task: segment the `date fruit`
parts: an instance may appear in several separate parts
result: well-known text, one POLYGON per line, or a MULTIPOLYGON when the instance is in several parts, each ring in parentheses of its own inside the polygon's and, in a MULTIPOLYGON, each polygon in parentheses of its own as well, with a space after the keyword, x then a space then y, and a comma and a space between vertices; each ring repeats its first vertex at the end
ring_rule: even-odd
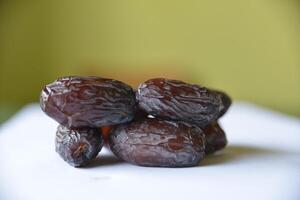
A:
POLYGON ((225 133, 222 128, 221 128, 217 122, 214 122, 210 124, 204 129, 205 138, 206 142, 205 153, 207 154, 211 154, 215 152, 224 148, 227 144, 227 139, 225 133))
POLYGON ((109 138, 109 144, 112 151, 116 156, 132 164, 143 166, 168 167, 185 167, 198 165, 200 161, 204 158, 205 152, 205 137, 200 128, 185 122, 177 122, 157 119, 145 118, 145 119, 134 121, 128 124, 117 125, 111 132, 109 138))
POLYGON ((102 139, 100 130, 95 128, 91 128, 69 129, 59 124, 56 135, 55 144, 56 151, 61 157, 65 161, 72 166, 77 167, 81 167, 87 165, 91 160, 97 156, 101 149, 103 145, 103 141, 102 139))
POLYGON ((181 81, 161 78, 154 78, 156 79, 151 79, 145 82, 140 85, 136 94, 136 98, 138 102, 139 107, 144 110, 149 114, 157 117, 174 120, 190 122, 202 127, 204 127, 212 121, 218 119, 221 115, 225 113, 229 106, 231 101, 229 97, 223 93, 214 91, 198 85, 189 84, 181 81))
POLYGON ((54 119, 59 123, 69 128, 90 127, 98 127, 123 123, 131 121, 133 119, 136 105, 134 92, 131 87, 117 80, 107 79, 96 77, 89 77, 71 76, 69 77, 63 77, 58 79, 53 83, 46 86, 43 90, 40 97, 40 104, 43 111, 49 116, 54 119))

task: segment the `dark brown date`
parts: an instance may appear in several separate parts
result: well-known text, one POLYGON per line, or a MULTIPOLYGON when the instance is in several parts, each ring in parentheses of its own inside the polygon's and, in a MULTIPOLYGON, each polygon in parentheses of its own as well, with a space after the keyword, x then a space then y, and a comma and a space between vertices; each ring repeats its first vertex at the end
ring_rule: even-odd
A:
POLYGON ((55 82, 48 85, 42 91, 40 99, 40 104, 43 111, 59 123, 67 127, 98 127, 128 122, 133 119, 136 105, 134 92, 131 87, 117 80, 107 79, 96 77, 87 77, 71 76, 57 79, 55 82))
POLYGON ((164 79, 162 78, 158 78, 154 79, 151 79, 140 85, 137 92, 136 97, 139 107, 148 113, 154 116, 167 119, 183 121, 193 123, 201 127, 204 127, 224 114, 229 106, 231 101, 229 97, 223 93, 214 91, 200 86, 186 83, 181 81, 164 79))
POLYGON ((204 129, 205 138, 206 142, 205 153, 207 154, 211 154, 215 152, 224 148, 227 144, 227 139, 225 133, 222 128, 221 128, 217 122, 214 122, 210 124, 204 129))
POLYGON ((91 160, 97 156, 103 146, 103 142, 100 129, 92 128, 69 129, 59 124, 56 135, 55 144, 56 151, 66 162, 72 166, 77 167, 81 167, 87 165, 91 160))
POLYGON ((198 165, 200 161, 204 158, 205 141, 205 137, 202 133, 202 129, 184 122, 177 122, 155 119, 145 118, 145 119, 132 122, 128 124, 117 125, 111 132, 109 138, 109 144, 112 151, 116 156, 132 164, 144 166, 167 167, 185 167, 198 165))

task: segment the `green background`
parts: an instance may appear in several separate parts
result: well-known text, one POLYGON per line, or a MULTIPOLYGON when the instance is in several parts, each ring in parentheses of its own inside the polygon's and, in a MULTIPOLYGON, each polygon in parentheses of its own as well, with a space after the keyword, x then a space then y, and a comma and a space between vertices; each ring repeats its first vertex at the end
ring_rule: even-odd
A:
POLYGON ((242 0, 193 1, 163 0, 144 1, 138 0, 89 0, 83 1, 59 0, 38 1, 0 0, 0 121, 5 119, 12 113, 27 103, 37 101, 42 87, 60 76, 73 74, 96 75, 119 79, 127 82, 135 87, 138 83, 155 76, 180 79, 224 90, 236 100, 245 100, 300 117, 300 6, 299 1, 254 0, 250 1, 242 0))

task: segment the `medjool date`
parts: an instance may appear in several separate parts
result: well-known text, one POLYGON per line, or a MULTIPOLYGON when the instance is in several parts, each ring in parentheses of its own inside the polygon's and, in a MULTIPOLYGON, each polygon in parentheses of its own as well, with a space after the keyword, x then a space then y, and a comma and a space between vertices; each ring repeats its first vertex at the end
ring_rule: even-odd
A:
POLYGON ((206 142, 205 153, 207 154, 211 154, 215 152, 224 148, 227 144, 227 139, 225 133, 218 123, 216 122, 214 122, 210 124, 204 129, 205 140, 206 142))
POLYGON ((89 77, 71 76, 57 79, 55 82, 46 86, 41 93, 40 102, 41 107, 44 112, 59 123, 67 127, 101 127, 101 126, 117 124, 128 122, 133 119, 136 105, 134 92, 131 87, 117 80, 107 79, 96 77, 89 77))
POLYGON ((69 164, 75 167, 81 167, 87 165, 91 160, 97 156, 101 149, 103 145, 103 141, 99 129, 93 128, 67 129, 69 128, 59 125, 57 131, 56 135, 55 144, 56 152, 69 164))
POLYGON ((212 121, 216 120, 225 110, 223 104, 224 98, 222 94, 198 85, 189 84, 181 81, 164 79, 162 78, 158 78, 154 79, 150 79, 139 86, 137 96, 139 107, 151 115, 173 120, 185 121, 196 124, 201 127, 204 127, 212 121))
POLYGON ((175 122, 164 120, 145 118, 145 119, 132 122, 128 124, 117 125, 111 132, 109 136, 109 144, 112 151, 116 156, 124 160, 133 164, 144 166, 169 167, 185 167, 198 165, 200 161, 204 158, 205 138, 200 128, 184 122, 175 122))

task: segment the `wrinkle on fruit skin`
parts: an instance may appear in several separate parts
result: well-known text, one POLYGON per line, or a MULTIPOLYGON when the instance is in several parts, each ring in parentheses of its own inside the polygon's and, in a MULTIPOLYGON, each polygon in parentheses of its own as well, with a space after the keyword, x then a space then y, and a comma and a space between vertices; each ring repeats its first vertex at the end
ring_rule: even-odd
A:
POLYGON ((185 122, 177 122, 158 119, 144 118, 144 119, 117 126, 111 131, 109 139, 110 148, 116 156, 124 160, 133 164, 145 166, 168 167, 185 167, 198 165, 200 161, 204 158, 205 138, 201 129, 193 125, 191 125, 185 122))
POLYGON ((47 85, 43 90, 40 97, 40 102, 42 110, 49 116, 61 124, 70 128, 91 127, 100 127, 106 125, 111 125, 129 122, 133 119, 135 113, 136 107, 135 95, 131 87, 122 82, 110 79, 106 79, 97 77, 89 77, 71 76, 57 79, 54 83, 47 85))
POLYGON ((91 128, 69 129, 61 125, 59 125, 57 130, 55 142, 55 147, 56 151, 62 159, 72 166, 77 167, 81 167, 87 165, 92 159, 96 157, 102 148, 104 144, 101 134, 101 131, 98 129, 91 128))
POLYGON ((199 85, 189 84, 181 81, 158 78, 152 79, 145 82, 140 85, 136 94, 136 98, 138 102, 138 106, 149 114, 153 115, 153 116, 171 120, 184 121, 196 124, 201 127, 205 127, 206 125, 222 116, 228 109, 231 103, 231 99, 225 93, 208 89, 199 85))

